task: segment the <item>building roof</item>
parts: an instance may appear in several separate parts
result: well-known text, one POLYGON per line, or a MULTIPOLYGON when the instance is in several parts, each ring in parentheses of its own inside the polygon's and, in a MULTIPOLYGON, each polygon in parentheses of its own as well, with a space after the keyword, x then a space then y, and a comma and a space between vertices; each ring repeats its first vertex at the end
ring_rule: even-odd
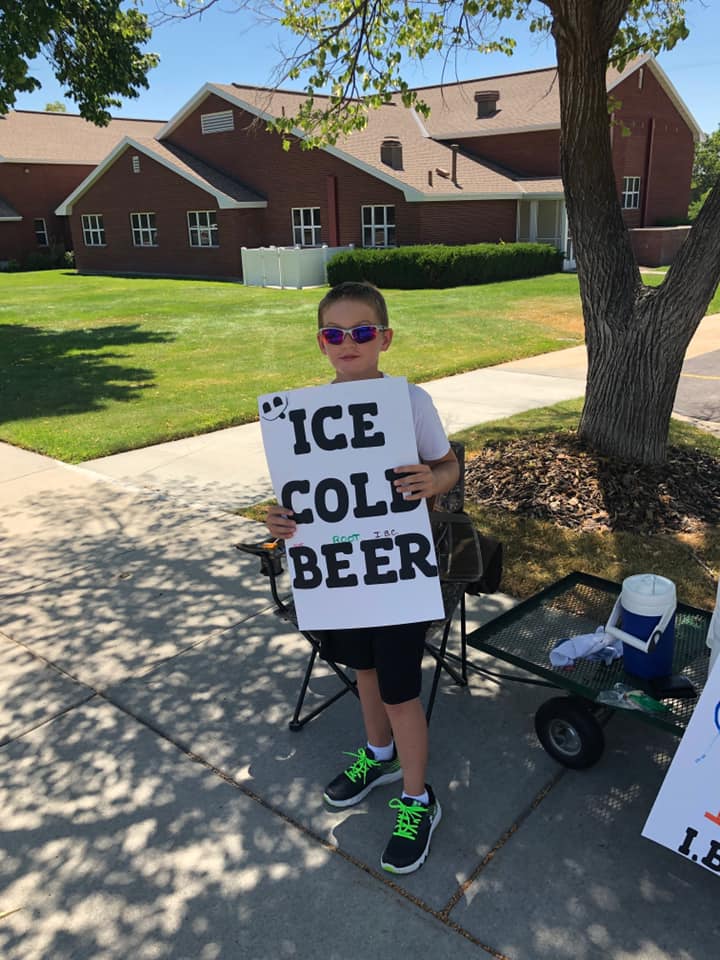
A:
MULTIPOLYGON (((407 201, 510 199, 564 196, 560 177, 526 178, 464 152, 461 142, 470 137, 560 129, 560 115, 557 67, 543 69, 420 88, 416 92, 432 109, 428 118, 402 106, 399 93, 377 110, 370 111, 366 128, 340 137, 334 145, 322 148, 328 153, 402 191, 407 201), (498 107, 487 116, 479 117, 475 97, 496 91, 498 107), (391 140, 400 146, 402 164, 383 162, 382 142, 391 140)), ((10 144, 18 161, 23 151, 59 163, 62 152, 99 165, 57 210, 70 213, 73 203, 101 175, 129 143, 217 197, 219 207, 265 206, 267 200, 168 143, 174 129, 213 94, 264 122, 284 115, 293 117, 306 99, 306 93, 235 84, 206 83, 168 122, 112 120, 110 128, 97 128, 75 116, 17 111, 0 119, 0 159, 7 158, 3 149, 9 141, 8 131, 22 131, 10 144), (104 148, 99 135, 107 137, 104 148)), ((649 66, 697 138, 703 134, 662 69, 649 54, 630 62, 622 72, 610 67, 606 76, 609 91, 641 67, 649 66)), ((328 97, 316 96, 318 106, 328 102, 328 97)))
MULTIPOLYGON (((556 66, 545 69, 481 78, 449 84, 415 88, 419 96, 430 108, 430 115, 423 123, 431 137, 448 140, 482 136, 521 133, 560 128, 559 86, 556 66), (484 94, 491 91, 498 93, 497 108, 490 116, 478 118, 475 97, 476 93, 484 94)), ((697 139, 702 135, 700 128, 667 76, 654 58, 649 53, 628 62, 622 71, 610 65, 606 75, 608 93, 629 76, 644 66, 651 70, 697 139)))
POLYGON ((70 215, 74 204, 105 172, 125 150, 129 148, 153 159, 214 197, 220 209, 251 208, 268 206, 265 198, 173 145, 160 143, 154 139, 124 137, 111 152, 77 187, 56 210, 57 215, 70 215))
POLYGON ((148 120, 112 119, 107 127, 98 127, 77 115, 58 113, 27 111, 22 110, 0 115, 0 162, 37 163, 53 163, 95 165, 101 161, 123 137, 154 137, 164 125, 163 121, 148 120))
MULTIPOLYGON (((339 138, 334 146, 324 147, 325 151, 401 190, 408 201, 496 199, 516 199, 526 194, 563 196, 560 178, 533 181, 529 192, 524 181, 511 172, 481 161, 459 150, 455 155, 451 147, 431 138, 416 113, 392 102, 372 111, 370 122, 364 129, 339 138), (399 142, 402 150, 402 165, 398 170, 383 162, 381 155, 382 143, 388 140, 399 142)), ((194 110, 207 96, 214 93, 256 117, 266 120, 285 114, 292 116, 306 97, 302 93, 233 84, 207 84, 192 102, 194 110)), ((170 121, 162 136, 167 135, 188 111, 183 111, 181 116, 170 121)), ((328 99, 317 97, 319 104, 328 99)))
MULTIPOLYGON (((543 69, 417 88, 418 97, 430 106, 430 115, 424 119, 417 111, 403 107, 399 93, 389 103, 369 112, 366 128, 338 138, 335 145, 323 148, 329 153, 401 190, 409 201, 519 198, 523 196, 563 196, 561 178, 524 180, 511 170, 504 169, 462 151, 462 140, 475 137, 560 129, 559 87, 556 66, 543 69), (381 160, 381 145, 385 139, 395 138, 402 146, 402 167, 395 169, 381 160), (475 95, 485 95, 497 94, 497 108, 485 116, 478 117, 475 95)), ((295 115, 307 96, 302 92, 234 84, 207 84, 156 134, 160 140, 171 136, 174 129, 212 93, 263 120, 295 115)), ((628 63, 621 72, 611 66, 606 76, 609 91, 643 66, 651 69, 698 139, 702 133, 663 71, 649 54, 628 63)), ((315 95, 317 106, 328 103, 328 97, 315 95)))
POLYGON ((422 121, 430 136, 440 139, 462 138, 560 128, 560 114, 557 69, 553 68, 477 79, 415 89, 418 95, 430 108, 430 115, 422 121), (475 93, 488 93, 492 91, 498 93, 497 108, 489 117, 477 118, 475 93))

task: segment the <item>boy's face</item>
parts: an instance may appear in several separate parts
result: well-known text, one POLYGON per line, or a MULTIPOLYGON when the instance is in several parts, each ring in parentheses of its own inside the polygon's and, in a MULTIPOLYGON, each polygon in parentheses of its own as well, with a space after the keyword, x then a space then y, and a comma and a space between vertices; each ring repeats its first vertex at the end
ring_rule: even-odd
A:
MULTIPOLYGON (((357 343, 349 335, 345 336, 340 344, 336 345, 326 343, 318 330, 318 342, 321 352, 325 354, 336 371, 336 382, 346 382, 381 377, 378 367, 380 354, 388 349, 392 340, 392 330, 388 329, 384 331, 378 330, 375 338, 365 343, 357 343)), ((323 314, 323 327, 331 327, 346 330, 361 326, 379 326, 379 321, 373 308, 365 302, 348 298, 339 300, 327 307, 323 314)))

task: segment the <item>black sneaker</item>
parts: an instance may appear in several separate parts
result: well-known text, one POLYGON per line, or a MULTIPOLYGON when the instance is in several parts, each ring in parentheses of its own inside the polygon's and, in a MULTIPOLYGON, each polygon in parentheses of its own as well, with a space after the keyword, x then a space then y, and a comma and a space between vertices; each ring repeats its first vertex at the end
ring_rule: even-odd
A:
POLYGON ((376 786, 397 781, 402 778, 402 771, 395 747, 391 759, 387 761, 379 761, 375 759, 372 749, 361 747, 356 753, 345 752, 354 759, 353 764, 336 777, 326 788, 323 799, 329 804, 336 807, 344 807, 353 805, 359 802, 376 786))
POLYGON ((415 800, 394 798, 388 805, 397 811, 397 816, 395 829, 381 857, 381 865, 384 870, 399 874, 411 873, 419 868, 428 856, 431 836, 441 818, 441 808, 430 786, 426 785, 429 798, 428 804, 422 804, 415 800))

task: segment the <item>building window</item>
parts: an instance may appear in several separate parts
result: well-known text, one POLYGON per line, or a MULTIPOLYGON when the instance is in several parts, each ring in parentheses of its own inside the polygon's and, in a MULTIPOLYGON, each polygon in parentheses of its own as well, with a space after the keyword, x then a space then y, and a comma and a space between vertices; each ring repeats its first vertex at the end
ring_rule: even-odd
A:
POLYGON ((157 246, 157 231, 154 213, 131 213, 131 222, 133 242, 134 246, 138 247, 143 246, 157 246))
POLYGON ((293 244, 303 246, 319 246, 321 242, 321 224, 319 207, 312 207, 308 208, 292 208, 293 244))
POLYGON ((219 247, 216 211, 187 211, 190 247, 219 247))
POLYGON ((623 188, 621 202, 622 209, 639 209, 640 203, 640 177, 625 177, 623 180, 623 188))
POLYGON ((104 228, 103 215, 82 215, 82 221, 83 239, 85 246, 104 246, 106 242, 104 228))
POLYGON ((362 206, 362 234, 364 247, 386 247, 395 245, 395 206, 362 206))
POLYGON ((202 134, 209 134, 234 130, 234 118, 232 109, 218 112, 203 114, 201 116, 201 130, 202 134))
POLYGON ((38 218, 33 221, 35 235, 38 246, 49 246, 49 243, 45 219, 41 218, 38 218))

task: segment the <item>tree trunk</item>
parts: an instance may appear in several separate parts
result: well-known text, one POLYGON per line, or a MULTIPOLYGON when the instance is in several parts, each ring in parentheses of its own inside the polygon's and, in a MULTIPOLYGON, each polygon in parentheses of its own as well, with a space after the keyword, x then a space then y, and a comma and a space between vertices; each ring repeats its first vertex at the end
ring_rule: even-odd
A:
POLYGON ((581 438, 598 452, 652 464, 665 460, 670 418, 685 352, 720 279, 720 189, 716 186, 662 286, 650 289, 643 285, 621 214, 612 160, 606 81, 609 51, 619 24, 629 5, 628 0, 549 0, 557 51, 561 116, 561 169, 566 197, 569 224, 574 243, 585 325, 588 365, 586 397, 579 430, 581 438))

